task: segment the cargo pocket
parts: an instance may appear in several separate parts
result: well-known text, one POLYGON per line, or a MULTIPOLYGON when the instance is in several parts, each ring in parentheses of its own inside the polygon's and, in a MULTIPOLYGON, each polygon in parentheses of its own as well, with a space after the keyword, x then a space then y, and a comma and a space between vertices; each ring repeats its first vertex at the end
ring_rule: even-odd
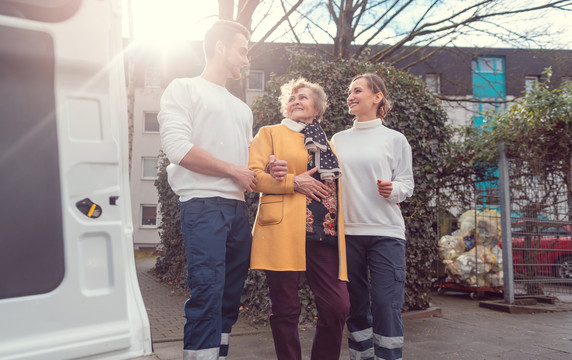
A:
POLYGON ((214 269, 208 268, 199 268, 197 269, 192 269, 191 273, 189 274, 190 284, 191 287, 211 284, 216 281, 216 275, 214 269))
POLYGON ((404 267, 398 267, 400 268, 395 268, 394 271, 395 281, 400 282, 405 282, 406 276, 406 272, 404 267))
POLYGON ((392 308, 400 313, 403 306, 404 298, 404 287, 406 278, 406 274, 405 267, 398 267, 394 268, 395 290, 394 294, 395 298, 392 301, 392 308))
POLYGON ((258 217, 258 221, 260 225, 267 225, 280 224, 284 216, 284 195, 263 195, 260 199, 260 205, 258 217))

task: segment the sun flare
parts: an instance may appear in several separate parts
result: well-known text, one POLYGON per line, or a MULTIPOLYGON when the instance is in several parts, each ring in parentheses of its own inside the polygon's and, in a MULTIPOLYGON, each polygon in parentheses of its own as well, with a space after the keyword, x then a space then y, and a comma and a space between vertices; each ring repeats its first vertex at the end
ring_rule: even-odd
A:
POLYGON ((139 41, 151 42, 164 44, 183 41, 191 39, 195 40, 202 39, 205 32, 217 18, 218 10, 218 3, 214 1, 165 0, 124 0, 124 23, 129 24, 129 7, 131 8, 132 20, 132 37, 139 41))

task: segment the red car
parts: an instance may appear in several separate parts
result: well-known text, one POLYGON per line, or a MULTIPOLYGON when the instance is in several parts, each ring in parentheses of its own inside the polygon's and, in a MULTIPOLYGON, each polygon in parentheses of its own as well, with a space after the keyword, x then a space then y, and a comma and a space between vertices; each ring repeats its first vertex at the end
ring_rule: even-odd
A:
POLYGON ((555 225, 548 222, 537 221, 531 222, 526 221, 513 224, 512 233, 513 259, 513 264, 515 273, 527 277, 552 276, 562 279, 572 279, 572 230, 570 224, 564 225, 555 225))

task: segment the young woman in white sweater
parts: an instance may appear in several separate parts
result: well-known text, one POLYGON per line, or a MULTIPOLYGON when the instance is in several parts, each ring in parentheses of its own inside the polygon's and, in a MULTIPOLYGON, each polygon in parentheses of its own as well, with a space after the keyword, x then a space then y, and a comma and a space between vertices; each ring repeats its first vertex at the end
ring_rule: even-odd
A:
POLYGON ((403 323, 401 317, 404 296, 405 270, 405 225, 399 204, 412 194, 414 188, 411 147, 404 135, 385 126, 384 118, 391 108, 386 87, 383 81, 377 74, 367 73, 355 77, 350 84, 347 101, 349 112, 355 116, 353 127, 333 135, 332 142, 339 158, 343 177, 341 182, 347 252, 347 260, 351 309, 348 320, 350 359, 402 359, 403 323))

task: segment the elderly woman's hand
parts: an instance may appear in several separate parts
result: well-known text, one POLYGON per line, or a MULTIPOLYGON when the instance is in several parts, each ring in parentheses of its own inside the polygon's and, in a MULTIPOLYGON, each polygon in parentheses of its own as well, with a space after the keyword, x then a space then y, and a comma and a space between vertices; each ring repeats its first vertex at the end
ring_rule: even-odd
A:
POLYGON ((282 181, 285 177, 287 173, 287 161, 283 160, 278 160, 274 155, 270 155, 269 158, 268 164, 266 169, 269 174, 277 181, 282 181))
POLYGON ((326 185, 321 182, 317 180, 312 176, 318 169, 317 167, 294 177, 294 190, 306 195, 310 197, 314 200, 319 202, 321 201, 318 196, 324 199, 328 196, 329 189, 326 185))

